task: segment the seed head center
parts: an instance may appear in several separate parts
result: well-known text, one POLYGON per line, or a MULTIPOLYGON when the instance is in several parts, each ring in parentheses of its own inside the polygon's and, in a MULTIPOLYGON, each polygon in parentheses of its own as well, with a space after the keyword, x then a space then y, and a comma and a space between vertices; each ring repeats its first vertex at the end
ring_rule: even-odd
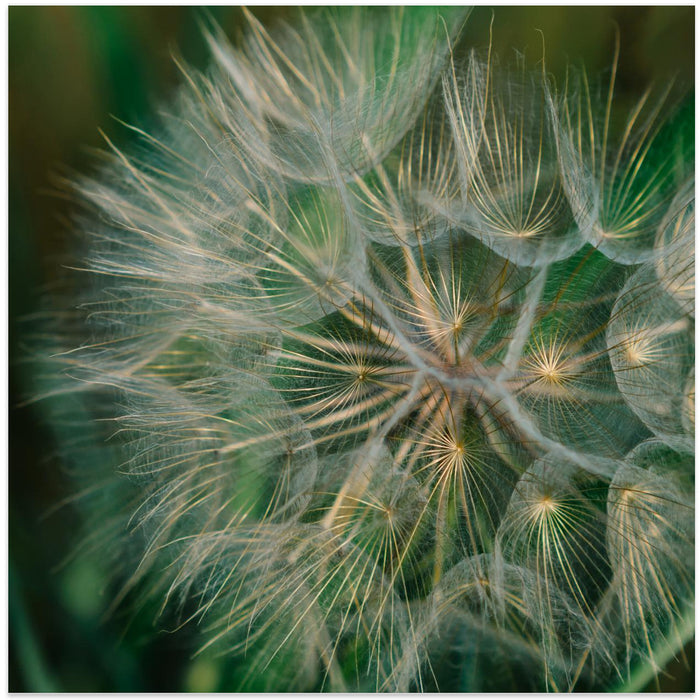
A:
POLYGON ((544 495, 540 500, 539 504, 542 512, 546 514, 553 512, 556 508, 556 503, 550 495, 544 495))

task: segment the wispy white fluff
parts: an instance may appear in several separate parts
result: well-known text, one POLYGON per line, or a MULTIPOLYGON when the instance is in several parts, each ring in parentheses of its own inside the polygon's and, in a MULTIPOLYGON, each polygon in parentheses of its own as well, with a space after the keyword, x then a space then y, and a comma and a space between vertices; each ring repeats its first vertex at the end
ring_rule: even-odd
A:
POLYGON ((266 28, 246 12, 246 34, 232 47, 216 28, 206 34, 214 61, 206 74, 182 66, 184 84, 151 132, 133 127, 138 143, 127 153, 109 139, 99 175, 76 184, 85 208, 77 224, 89 242, 87 260, 75 265, 93 285, 54 316, 62 341, 50 363, 59 375, 42 385, 70 460, 87 480, 82 497, 126 582, 122 595, 137 589, 202 625, 204 647, 241 655, 248 690, 452 690, 458 663, 461 690, 598 690, 632 674, 635 663, 655 663, 657 644, 682 645, 692 607, 692 510, 686 493, 694 417, 694 354, 691 264, 694 194, 684 166, 643 169, 663 115, 657 106, 642 120, 646 96, 618 133, 613 133, 613 87, 602 101, 570 83, 560 95, 545 72, 451 51, 466 13, 434 8, 339 8, 300 13, 294 25, 266 28))

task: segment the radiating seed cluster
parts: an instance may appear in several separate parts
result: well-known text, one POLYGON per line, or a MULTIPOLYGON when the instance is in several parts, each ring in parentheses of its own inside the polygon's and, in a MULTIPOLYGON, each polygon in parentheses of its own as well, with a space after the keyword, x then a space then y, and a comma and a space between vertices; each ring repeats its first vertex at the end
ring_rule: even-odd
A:
POLYGON ((626 684, 640 664, 656 669, 662 648, 681 649, 692 629, 693 590, 694 310, 694 155, 692 137, 668 123, 669 99, 646 94, 625 113, 615 105, 615 73, 600 93, 581 71, 555 89, 542 64, 505 66, 494 55, 458 57, 453 49, 466 14, 455 8, 344 9, 301 14, 296 25, 269 32, 250 15, 242 43, 233 49, 217 29, 208 36, 214 63, 205 75, 183 67, 184 85, 154 131, 137 131, 140 147, 127 154, 112 146, 100 176, 78 184, 88 211, 81 226, 90 239, 87 268, 94 283, 76 313, 75 331, 55 359, 63 376, 45 392, 61 396, 56 415, 69 416, 76 437, 66 450, 84 475, 102 555, 125 567, 125 590, 152 594, 204 628, 203 644, 240 657, 242 688, 261 690, 599 690, 626 684))

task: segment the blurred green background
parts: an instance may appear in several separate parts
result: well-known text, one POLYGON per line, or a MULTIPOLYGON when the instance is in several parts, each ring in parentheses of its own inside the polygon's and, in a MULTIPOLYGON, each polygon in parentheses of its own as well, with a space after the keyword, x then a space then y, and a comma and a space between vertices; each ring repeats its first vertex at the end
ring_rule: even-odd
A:
MULTIPOLYGON (((98 562, 71 556, 79 540, 80 517, 71 506, 53 508, 75 489, 54 451, 50 432, 42 422, 41 405, 21 403, 30 385, 27 338, 32 329, 31 317, 56 274, 58 263, 74 244, 69 223, 74 204, 52 193, 57 174, 88 171, 93 161, 90 150, 103 145, 98 128, 117 138, 119 146, 128 146, 130 136, 111 116, 139 125, 180 81, 170 53, 174 52, 196 67, 205 68, 208 56, 196 21, 204 16, 202 7, 60 7, 9 7, 9 330, 10 376, 9 533, 10 691, 136 692, 233 690, 238 670, 221 658, 192 657, 198 639, 192 630, 170 634, 167 619, 156 620, 156 609, 104 616, 115 590, 98 562)), ((561 79, 567 62, 584 63, 592 76, 610 67, 617 25, 622 40, 617 86, 621 99, 638 97, 651 80, 663 84, 675 76, 679 90, 694 88, 694 7, 659 7, 507 7, 474 9, 466 29, 461 47, 487 47, 492 16, 494 50, 506 59, 523 50, 534 61, 541 57, 543 31, 549 70, 561 79)), ((693 643, 686 648, 689 666, 674 661, 660 681, 662 689, 673 692, 693 690, 693 643)), ((239 8, 216 7, 205 10, 233 37, 244 24, 239 8)), ((292 8, 258 7, 252 11, 268 25, 293 13, 292 8)))

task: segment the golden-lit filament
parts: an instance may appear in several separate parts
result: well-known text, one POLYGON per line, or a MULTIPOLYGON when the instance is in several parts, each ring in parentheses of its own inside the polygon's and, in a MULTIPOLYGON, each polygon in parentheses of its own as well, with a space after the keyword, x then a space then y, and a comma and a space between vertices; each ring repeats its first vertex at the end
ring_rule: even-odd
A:
POLYGON ((581 361, 574 356, 570 348, 553 340, 547 343, 538 339, 535 343, 531 352, 525 355, 522 365, 525 371, 525 378, 529 381, 527 388, 550 395, 569 395, 572 383, 581 373, 581 361))

